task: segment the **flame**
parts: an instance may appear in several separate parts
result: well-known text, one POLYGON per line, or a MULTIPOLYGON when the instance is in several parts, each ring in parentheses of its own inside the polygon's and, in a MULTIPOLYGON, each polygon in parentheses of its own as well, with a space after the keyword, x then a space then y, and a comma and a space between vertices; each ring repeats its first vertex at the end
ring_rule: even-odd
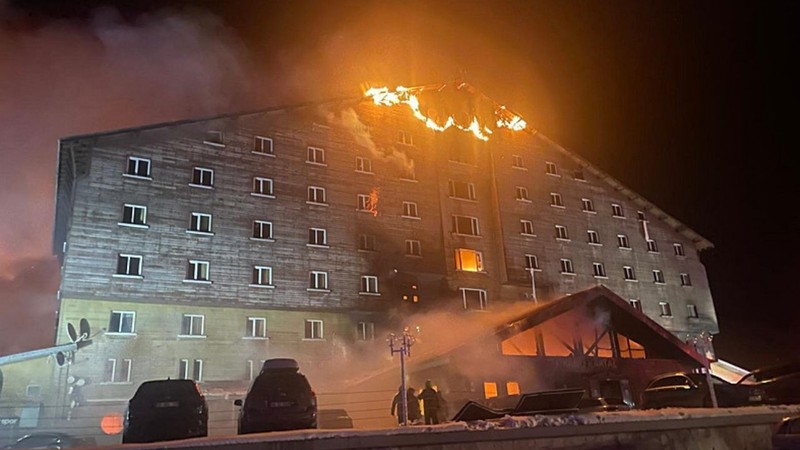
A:
MULTIPOLYGON (((472 133, 478 140, 487 141, 494 131, 488 127, 481 124, 477 116, 473 116, 471 122, 466 126, 461 124, 450 114, 442 125, 421 111, 419 97, 413 92, 422 90, 424 88, 409 88, 399 85, 394 91, 390 91, 387 86, 366 89, 365 96, 372 99, 375 104, 381 106, 392 106, 400 104, 405 104, 410 108, 415 118, 423 122, 429 128, 441 132, 453 127, 463 131, 472 133)), ((507 128, 513 131, 521 131, 527 127, 526 121, 519 116, 508 111, 505 106, 500 105, 495 111, 497 128, 507 128)), ((458 88, 463 87, 463 83, 458 88)))
POLYGON ((374 217, 378 217, 378 209, 377 209, 379 201, 379 188, 375 186, 371 191, 369 195, 369 202, 367 206, 367 210, 372 213, 374 217))

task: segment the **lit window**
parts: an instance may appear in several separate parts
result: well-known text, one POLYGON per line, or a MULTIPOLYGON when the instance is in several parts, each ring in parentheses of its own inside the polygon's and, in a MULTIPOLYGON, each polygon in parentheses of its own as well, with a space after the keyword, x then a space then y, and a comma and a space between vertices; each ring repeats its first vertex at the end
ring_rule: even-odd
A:
POLYGON ((245 333, 245 337, 252 338, 260 338, 262 339, 267 337, 267 323, 266 318, 262 317, 248 317, 246 327, 245 333))
POLYGON ((371 196, 367 194, 357 194, 357 210, 362 211, 368 212, 372 212, 374 208, 373 207, 371 196))
POLYGON ((562 258, 560 261, 561 271, 562 274, 575 274, 572 261, 569 259, 562 258))
POLYGON ((589 244, 600 245, 601 245, 598 232, 593 230, 587 230, 588 242, 589 244))
POLYGON ((463 306, 465 310, 486 310, 487 306, 487 294, 485 290, 480 289, 460 288, 462 294, 463 306))
POLYGON ((273 140, 268 137, 259 136, 255 136, 254 141, 254 146, 253 153, 265 155, 273 155, 273 140))
POLYGON ((679 243, 674 243, 673 246, 675 256, 685 256, 683 245, 679 243))
POLYGON ((453 232, 456 234, 476 236, 480 235, 479 234, 479 224, 478 219, 474 217, 453 215, 453 232))
POLYGON ((361 275, 361 288, 360 293, 365 294, 379 294, 378 277, 373 275, 361 275))
POLYGON ((209 262, 205 261, 193 260, 189 260, 187 273, 187 277, 186 281, 196 281, 209 282, 209 262))
POLYGON ((305 331, 304 338, 307 339, 319 340, 323 339, 323 320, 305 320, 305 331))
POLYGON ((211 222, 212 224, 212 216, 209 214, 192 212, 191 217, 189 231, 200 233, 211 233, 212 231, 211 222))
POLYGON ((309 236, 308 245, 327 246, 327 233, 326 229, 318 228, 310 228, 308 236, 309 236))
POLYGON ((368 251, 376 251, 376 239, 374 235, 366 234, 360 234, 359 237, 359 250, 368 251))
POLYGON ((585 212, 594 213, 595 211, 595 207, 594 209, 593 201, 590 199, 584 198, 581 200, 582 204, 582 210, 585 212))
POLYGON ((630 281, 635 281, 636 279, 635 271, 634 271, 633 267, 629 266, 624 266, 623 269, 624 279, 630 281))
POLYGON ((525 167, 523 159, 524 158, 520 155, 512 155, 512 167, 520 169, 524 169, 525 167))
POLYGON ((521 201, 529 202, 530 200, 529 201, 528 191, 526 187, 518 186, 517 185, 515 189, 516 193, 516 200, 521 201))
POLYGON ((618 244, 619 248, 626 249, 630 249, 629 241, 627 235, 621 234, 617 236, 618 240, 618 244))
POLYGON ((358 322, 357 327, 357 339, 360 341, 375 340, 375 324, 372 322, 358 322))
POLYGON ((212 169, 197 167, 193 168, 192 180, 190 184, 191 186, 208 188, 213 187, 214 183, 214 172, 212 169))
POLYGON ((320 271, 310 271, 310 280, 309 289, 318 290, 328 290, 328 273, 320 271))
POLYGON ((321 204, 326 204, 326 191, 324 187, 308 186, 308 203, 321 204))
POLYGON ((411 202, 403 201, 403 211, 402 216, 409 218, 419 218, 417 207, 417 205, 415 202, 411 202))
POLYGON ((402 130, 398 132, 398 143, 399 143, 407 145, 414 145, 413 142, 413 135, 410 133, 402 130))
POLYGON ((223 139, 224 135, 222 131, 208 131, 205 136, 204 143, 213 145, 218 146, 223 146, 224 144, 223 139))
POLYGON ((257 265, 253 267, 252 279, 251 284, 257 286, 272 287, 272 267, 257 265))
POLYGON ((551 206, 558 207, 564 207, 563 199, 562 198, 561 194, 557 193, 552 193, 550 194, 551 200, 551 206))
POLYGON ((594 262, 593 265, 593 271, 594 277, 601 278, 606 278, 606 272, 603 264, 602 263, 594 262))
POLYGON ((137 157, 132 156, 128 158, 127 165, 127 169, 125 175, 133 177, 147 178, 151 178, 151 161, 148 159, 137 157))
POLYGON ((468 200, 476 200, 475 186, 473 183, 461 182, 450 180, 449 183, 449 197, 454 198, 468 200))
POLYGON ((696 305, 692 304, 687 304, 687 310, 689 319, 690 318, 698 318, 699 316, 698 311, 696 305))
POLYGON ((107 359, 105 367, 104 379, 103 383, 129 383, 130 381, 132 359, 107 359))
POLYGON ((510 381, 506 383, 506 390, 508 395, 511 396, 516 395, 520 395, 521 391, 518 383, 513 381, 510 381))
POLYGON ((253 223, 253 239, 273 239, 273 230, 272 223, 267 221, 255 220, 253 223))
POLYGON ((660 313, 661 317, 672 317, 672 314, 670 304, 667 302, 659 302, 660 309, 660 313))
POLYGON ((559 225, 555 225, 556 239, 563 240, 569 240, 569 238, 568 231, 566 226, 559 225))
POLYGON ((273 197, 273 180, 269 178, 259 177, 253 177, 253 190, 252 195, 273 197))
POLYGON ((325 165, 325 153, 324 149, 315 147, 308 147, 307 156, 307 162, 312 164, 325 165))
POLYGON ((612 209, 612 216, 614 217, 623 218, 624 214, 622 206, 618 204, 613 204, 611 205, 612 209))
POLYGON ((109 325, 106 333, 125 333, 130 334, 134 333, 135 325, 135 312, 129 311, 112 311, 110 315, 109 325))
POLYGON ((629 299, 629 302, 632 307, 637 310, 641 312, 642 310, 642 306, 640 300, 636 299, 629 299))
POLYGON ((455 249, 455 255, 456 269, 458 270, 472 272, 481 272, 484 270, 481 252, 469 249, 455 249))
POLYGON ((406 256, 421 256, 421 244, 419 240, 405 240, 406 256))
POLYGON ((129 254, 119 254, 118 258, 118 262, 116 275, 123 276, 138 277, 142 277, 142 256, 129 254))
POLYGON ((538 261, 538 257, 535 255, 529 254, 524 255, 525 261, 525 268, 529 270, 533 269, 534 270, 538 270, 540 269, 538 261))
POLYGON ((546 174, 551 175, 558 175, 558 169, 556 164, 552 162, 546 162, 546 174))
POLYGON ((181 329, 181 336, 204 336, 204 315, 184 314, 182 318, 181 329))
POLYGON ((653 270, 652 273, 653 273, 653 277, 654 283, 659 284, 664 284, 665 282, 664 276, 662 271, 660 270, 653 270))
POLYGON ((692 285, 690 275, 687 273, 682 273, 680 274, 681 284, 683 286, 690 286, 692 285))
POLYGON ((648 252, 658 253, 658 248, 655 240, 647 240, 646 243, 648 252))
POLYGON ((493 382, 484 382, 484 391, 485 399, 488 399, 498 397, 497 384, 493 382))
POLYGON ((363 173, 373 173, 371 160, 365 157, 357 156, 356 159, 356 171, 363 173))
POLYGON ((147 223, 147 207, 145 206, 129 204, 125 204, 123 208, 123 218, 119 225, 130 225, 146 227, 147 223))
POLYGON ((525 219, 521 220, 520 219, 521 227, 521 234, 526 235, 532 236, 535 235, 534 232, 533 222, 529 220, 523 220, 525 219))

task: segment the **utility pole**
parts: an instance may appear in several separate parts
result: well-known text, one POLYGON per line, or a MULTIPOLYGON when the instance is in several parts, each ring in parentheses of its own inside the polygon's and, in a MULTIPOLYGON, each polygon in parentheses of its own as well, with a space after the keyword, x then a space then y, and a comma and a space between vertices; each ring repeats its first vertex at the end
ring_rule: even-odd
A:
POLYGON ((402 413, 402 426, 408 426, 408 401, 406 393, 405 372, 405 357, 410 357, 410 347, 414 344, 415 339, 410 333, 408 327, 405 327, 401 336, 397 336, 392 332, 387 340, 390 348, 391 356, 398 352, 400 355, 401 381, 399 396, 401 397, 402 413))

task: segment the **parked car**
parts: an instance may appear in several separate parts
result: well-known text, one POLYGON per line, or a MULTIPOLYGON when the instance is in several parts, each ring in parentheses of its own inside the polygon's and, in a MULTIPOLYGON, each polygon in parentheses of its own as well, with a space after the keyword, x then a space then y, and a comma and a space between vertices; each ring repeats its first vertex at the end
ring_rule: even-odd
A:
MULTIPOLYGON (((642 408, 646 409, 668 407, 712 407, 712 401, 707 382, 706 374, 699 373, 678 372, 659 375, 649 382, 642 395, 642 408)), ((719 407, 725 407, 744 406, 750 404, 751 387, 729 383, 713 375, 711 377, 719 407)))
POLYGON ((793 404, 800 403, 800 362, 792 362, 784 364, 766 367, 754 370, 743 377, 737 384, 750 387, 752 391, 750 400, 754 403, 773 404, 793 404))
POLYGON ((631 410, 631 406, 625 403, 622 399, 606 398, 592 398, 584 397, 578 404, 579 413, 601 412, 620 411, 626 411, 631 410))
POLYGON ((289 358, 278 358, 265 361, 260 373, 253 382, 244 401, 237 399, 234 404, 241 407, 238 422, 238 434, 244 434, 272 431, 317 428, 317 404, 316 397, 306 377, 300 372, 298 362, 289 358))
POLYGON ((784 418, 775 428, 772 439, 773 450, 796 450, 800 449, 800 415, 784 418))
POLYGON ((64 433, 50 432, 42 432, 40 433, 34 433, 24 436, 13 443, 2 447, 2 449, 60 449, 84 447, 96 447, 96 442, 94 438, 85 438, 75 437, 64 433))
POLYGON ((318 427, 321 429, 336 429, 353 428, 353 421, 345 409, 320 409, 318 412, 318 427))
POLYGON ((122 443, 139 443, 163 441, 207 436, 208 410, 207 403, 196 382, 186 379, 149 380, 141 384, 129 402, 125 415, 122 443))

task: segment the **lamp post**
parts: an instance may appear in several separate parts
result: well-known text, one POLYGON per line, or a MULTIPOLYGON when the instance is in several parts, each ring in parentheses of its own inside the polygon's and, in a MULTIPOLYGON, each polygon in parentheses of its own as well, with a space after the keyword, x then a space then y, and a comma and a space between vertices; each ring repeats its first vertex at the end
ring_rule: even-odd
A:
POLYGON ((398 336, 392 332, 387 339, 389 345, 391 354, 400 353, 401 382, 399 394, 401 398, 402 412, 402 425, 408 426, 408 401, 406 393, 405 374, 405 357, 410 357, 410 347, 414 344, 415 339, 410 333, 408 327, 405 327, 402 334, 398 336))

